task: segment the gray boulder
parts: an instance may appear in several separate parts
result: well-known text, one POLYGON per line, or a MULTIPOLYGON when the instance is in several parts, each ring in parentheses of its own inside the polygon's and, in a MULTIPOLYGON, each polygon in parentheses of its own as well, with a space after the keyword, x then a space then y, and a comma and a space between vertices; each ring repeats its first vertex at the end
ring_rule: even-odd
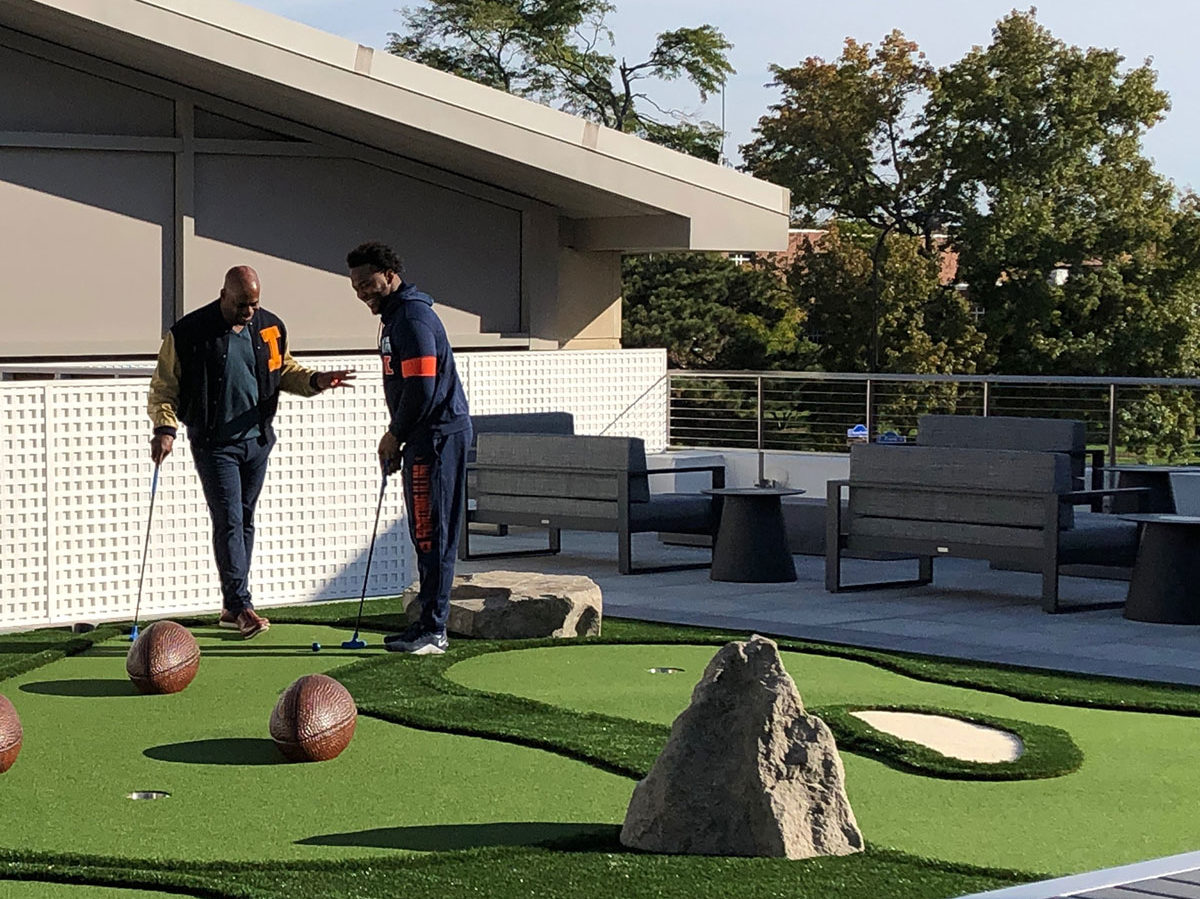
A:
POLYGON ((731 642, 717 652, 694 691, 690 705, 673 722, 670 738, 648 775, 636 785, 619 838, 625 846, 658 853, 806 858, 823 855, 845 855, 863 850, 863 840, 845 791, 843 766, 831 733, 823 720, 805 713, 796 685, 784 668, 775 642, 757 635, 747 642, 731 642))
MULTIPOLYGON (((588 577, 500 570, 456 576, 451 594, 448 629, 455 634, 486 639, 513 639, 547 637, 563 638, 600 635, 602 614, 602 598, 599 586, 588 577)), ((410 621, 419 619, 420 607, 413 595, 407 598, 406 612, 410 621)))

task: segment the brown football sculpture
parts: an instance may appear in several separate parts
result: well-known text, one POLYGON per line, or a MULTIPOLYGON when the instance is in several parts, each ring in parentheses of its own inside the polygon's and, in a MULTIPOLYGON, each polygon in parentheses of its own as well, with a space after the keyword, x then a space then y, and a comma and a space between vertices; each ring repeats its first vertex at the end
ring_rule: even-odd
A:
POLYGON ((189 685, 197 672, 200 660, 200 649, 194 637, 185 627, 173 621, 162 620, 154 622, 141 631, 129 650, 126 662, 127 674, 137 689, 145 694, 167 694, 180 692, 189 685))
POLYGON ((271 715, 269 727, 271 737, 284 756, 292 761, 326 761, 337 757, 349 743, 354 733, 357 719, 357 709, 351 694, 341 683, 323 673, 301 676, 281 695, 271 715))
POLYGON ((6 772, 14 763, 22 747, 23 732, 19 717, 13 705, 4 695, 0 694, 0 774, 6 772))

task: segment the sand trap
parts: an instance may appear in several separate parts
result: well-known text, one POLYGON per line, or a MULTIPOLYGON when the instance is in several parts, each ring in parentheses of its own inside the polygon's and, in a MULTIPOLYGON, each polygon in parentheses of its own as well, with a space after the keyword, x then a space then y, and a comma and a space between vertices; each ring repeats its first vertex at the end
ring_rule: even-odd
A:
POLYGON ((969 761, 995 763, 1015 760, 1023 754, 1023 742, 1011 733, 941 715, 877 710, 854 711, 851 714, 879 730, 908 741, 919 743, 946 756, 969 761))

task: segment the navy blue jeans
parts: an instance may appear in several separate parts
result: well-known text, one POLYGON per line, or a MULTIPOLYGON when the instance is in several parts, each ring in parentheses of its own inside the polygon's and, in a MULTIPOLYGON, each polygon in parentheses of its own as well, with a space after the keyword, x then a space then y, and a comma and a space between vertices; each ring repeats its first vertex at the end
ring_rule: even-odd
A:
POLYGON ((406 442, 403 449, 403 483, 410 533, 416 552, 420 586, 418 596, 421 606, 421 624, 426 631, 445 631, 453 582, 466 480, 466 454, 473 434, 468 430, 446 435, 428 435, 406 442))
POLYGON ((269 455, 275 441, 273 437, 263 445, 255 438, 222 445, 192 445, 192 454, 203 488, 213 525, 213 547, 220 580, 224 608, 235 615, 252 606, 248 580, 255 534, 254 511, 265 477, 269 455))

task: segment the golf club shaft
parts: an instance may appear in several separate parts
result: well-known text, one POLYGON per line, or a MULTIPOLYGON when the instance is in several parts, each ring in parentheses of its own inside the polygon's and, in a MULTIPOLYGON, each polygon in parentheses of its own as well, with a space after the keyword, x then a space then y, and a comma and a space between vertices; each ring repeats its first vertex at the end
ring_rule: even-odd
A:
POLYGON ((357 639, 361 623, 361 619, 368 582, 373 553, 387 480, 386 470, 383 475, 377 505, 377 509, 369 548, 358 610, 354 635, 357 639))
POLYGON ((134 628, 136 629, 139 620, 140 610, 140 604, 143 589, 145 569, 148 556, 148 549, 160 467, 160 463, 156 463, 152 479, 151 493, 149 511, 144 541, 143 555, 140 569, 137 599, 135 607, 134 628))

